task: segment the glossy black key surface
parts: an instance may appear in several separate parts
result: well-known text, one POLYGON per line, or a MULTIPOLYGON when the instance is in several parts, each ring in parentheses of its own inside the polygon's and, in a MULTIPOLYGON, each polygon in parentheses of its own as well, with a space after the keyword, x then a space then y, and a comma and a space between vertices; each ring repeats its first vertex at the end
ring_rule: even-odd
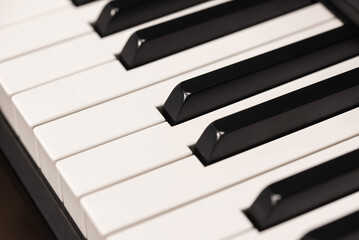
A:
POLYGON ((115 0, 117 1, 112 1, 105 6, 97 20, 93 25, 96 31, 103 37, 140 24, 154 19, 192 6, 209 0, 115 0))
POLYGON ((270 227, 287 220, 348 195, 359 190, 359 150, 352 152, 320 165, 277 182, 270 185, 263 190, 251 206, 245 213, 253 223, 255 227, 260 230, 264 230, 270 227))
POLYGON ((301 240, 359 240, 359 211, 356 212, 351 214, 333 222, 312 231, 305 235, 301 240))
POLYGON ((144 29, 135 32, 129 39, 118 58, 128 70, 192 47, 215 39, 270 19, 311 4, 311 0, 239 0, 237 1, 232 1, 176 19, 144 29))
POLYGON ((354 7, 358 12, 359 10, 359 0, 347 0, 347 2, 349 2, 352 7, 354 7))
POLYGON ((336 16, 343 20, 343 22, 349 22, 354 23, 358 28, 359 26, 359 1, 357 0, 322 0, 319 2, 322 2, 329 9, 334 12, 336 16))
POLYGON ((212 164, 225 158, 291 133, 309 126, 359 106, 359 68, 350 71, 282 96, 215 121, 207 127, 200 137, 195 146, 195 153, 204 165, 212 164))
POLYGON ((92 2, 96 1, 98 0, 72 0, 72 1, 75 6, 79 6, 92 2))
POLYGON ((296 79, 355 56, 359 54, 359 39, 352 37, 355 33, 354 29, 348 25, 319 35, 284 47, 232 65, 194 78, 183 82, 177 85, 173 90, 163 106, 163 113, 169 123, 174 125, 235 102, 296 79))

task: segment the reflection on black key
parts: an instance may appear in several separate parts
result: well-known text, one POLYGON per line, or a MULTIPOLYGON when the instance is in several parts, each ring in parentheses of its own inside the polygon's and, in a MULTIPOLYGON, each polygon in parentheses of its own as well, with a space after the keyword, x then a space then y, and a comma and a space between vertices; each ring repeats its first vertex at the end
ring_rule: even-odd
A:
POLYGON ((173 90, 163 106, 163 112, 168 122, 172 125, 174 125, 235 102, 275 87, 350 58, 359 54, 359 38, 353 38, 349 39, 355 32, 352 27, 342 27, 290 45, 232 65, 180 83, 173 90))
POLYGON ((72 0, 72 1, 76 7, 77 6, 78 6, 86 4, 97 0, 72 0))
POLYGON ((312 231, 304 236, 301 240, 359 240, 359 211, 354 213, 326 225, 312 231))
POLYGON ((135 32, 130 38, 126 44, 119 57, 120 60, 127 69, 131 69, 136 67, 175 53, 195 46, 223 36, 253 25, 308 5, 313 2, 309 0, 242 0, 238 1, 232 1, 195 13, 135 32))
POLYGON ((96 31, 103 37, 119 31, 123 30, 160 17, 192 6, 209 0, 138 0, 117 0, 109 3, 105 6, 97 20, 93 25, 96 31))
POLYGON ((253 223, 256 228, 263 230, 282 222, 295 217, 303 213, 307 212, 359 190, 359 150, 347 154, 325 163, 272 184, 265 188, 246 212, 246 214, 253 223))
POLYGON ((216 162, 220 160, 283 136, 324 120, 359 106, 359 68, 350 71, 301 89, 237 113, 231 115, 215 121, 208 126, 198 140, 195 147, 195 153, 205 166, 216 162))

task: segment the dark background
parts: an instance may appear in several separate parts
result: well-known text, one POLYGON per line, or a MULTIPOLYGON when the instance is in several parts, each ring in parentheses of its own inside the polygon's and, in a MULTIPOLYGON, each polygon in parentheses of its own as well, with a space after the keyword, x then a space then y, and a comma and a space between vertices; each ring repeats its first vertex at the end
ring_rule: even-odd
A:
POLYGON ((49 240, 55 239, 44 220, 37 210, 32 201, 24 190, 22 185, 0 150, 0 239, 9 240, 40 240, 44 239, 49 240))

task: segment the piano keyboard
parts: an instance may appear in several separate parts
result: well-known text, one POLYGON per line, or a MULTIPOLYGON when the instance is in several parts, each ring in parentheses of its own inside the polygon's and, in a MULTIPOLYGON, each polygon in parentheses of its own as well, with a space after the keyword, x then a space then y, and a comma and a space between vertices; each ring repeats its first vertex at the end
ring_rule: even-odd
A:
POLYGON ((312 1, 308 0, 180 0, 165 1, 87 0, 14 0, 0 3, 0 105, 1 111, 38 168, 66 209, 83 236, 90 240, 150 239, 214 239, 218 240, 311 239, 359 239, 358 213, 359 209, 359 124, 359 0, 312 1))

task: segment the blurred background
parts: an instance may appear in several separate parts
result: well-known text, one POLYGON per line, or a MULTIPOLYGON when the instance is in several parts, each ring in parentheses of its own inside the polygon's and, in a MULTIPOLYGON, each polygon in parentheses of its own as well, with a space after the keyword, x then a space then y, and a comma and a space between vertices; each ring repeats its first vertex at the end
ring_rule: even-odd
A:
POLYGON ((40 240, 44 239, 49 240, 55 239, 44 220, 39 213, 31 200, 27 195, 17 177, 0 150, 0 239, 5 240, 40 240))

